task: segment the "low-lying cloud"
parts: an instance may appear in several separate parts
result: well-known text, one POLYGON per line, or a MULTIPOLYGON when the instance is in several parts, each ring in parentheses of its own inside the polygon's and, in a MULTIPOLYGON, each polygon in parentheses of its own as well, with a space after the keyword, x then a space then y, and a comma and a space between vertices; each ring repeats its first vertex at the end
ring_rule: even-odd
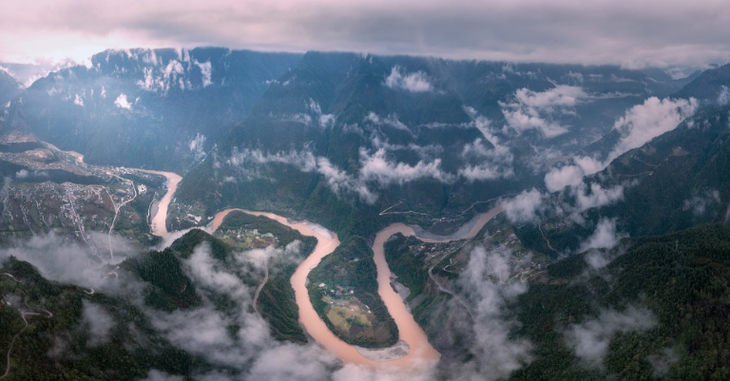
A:
POLYGON ((684 201, 682 210, 687 211, 691 211, 695 217, 703 217, 714 207, 719 207, 722 203, 719 191, 715 189, 710 189, 693 196, 693 197, 684 201))
POLYGON ((12 256, 19 260, 26 261, 33 264, 46 279, 76 284, 85 287, 99 289, 118 295, 126 294, 135 295, 140 292, 138 284, 131 279, 126 279, 124 273, 116 271, 116 265, 126 257, 134 255, 136 251, 135 246, 123 238, 90 231, 91 241, 105 242, 99 247, 106 247, 107 243, 115 247, 115 261, 105 254, 100 254, 94 249, 66 239, 51 232, 44 235, 37 235, 25 240, 15 240, 15 247, 0 249, 0 264, 12 256))
POLYGON ((547 139, 553 138, 568 132, 568 127, 562 125, 559 121, 561 116, 575 113, 574 107, 582 100, 588 97, 581 87, 560 85, 540 93, 524 88, 515 91, 515 99, 511 102, 499 102, 508 126, 519 134, 532 130, 537 130, 547 139))
POLYGON ((88 346, 93 347, 104 344, 109 342, 111 330, 116 326, 116 322, 109 312, 102 307, 86 300, 83 301, 82 318, 81 323, 85 328, 89 335, 88 346))
POLYGON ((539 223, 540 219, 540 212, 544 210, 546 206, 543 203, 547 196, 542 194, 541 192, 534 188, 530 190, 522 192, 513 198, 502 203, 502 207, 507 217, 511 222, 516 224, 529 223, 539 223))
POLYGON ((564 336, 565 343, 584 364, 590 368, 602 369, 604 360, 608 352, 609 344, 614 334, 618 332, 647 331, 657 325, 657 321, 653 313, 647 309, 642 307, 630 306, 622 312, 611 309, 602 311, 597 318, 567 327, 564 336))
POLYGON ((571 159, 571 164, 561 167, 552 169, 544 178, 546 186, 552 193, 568 186, 573 186, 579 184, 584 176, 591 175, 604 169, 615 159, 629 150, 640 147, 656 137, 674 129, 685 119, 693 115, 698 106, 698 101, 693 98, 689 100, 651 97, 645 100, 643 104, 636 105, 626 111, 624 115, 615 121, 614 129, 620 136, 617 142, 605 158, 600 158, 585 156, 577 156, 571 159))
POLYGON ((122 93, 116 99, 114 103, 117 107, 122 109, 131 110, 132 105, 131 104, 128 100, 126 95, 122 93))
POLYGON ((506 317, 506 303, 527 291, 528 284, 520 281, 519 277, 513 278, 513 274, 519 270, 520 263, 529 262, 529 258, 517 262, 510 249, 503 246, 489 251, 480 246, 472 250, 469 263, 457 281, 466 296, 469 305, 473 306, 473 325, 470 332, 473 336, 473 341, 469 350, 473 357, 471 361, 461 365, 449 376, 456 380, 498 380, 506 377, 514 371, 531 362, 533 345, 529 340, 522 338, 513 338, 510 333, 518 323, 506 317))
MULTIPOLYGON (((601 218, 597 224, 594 233, 585 240, 581 245, 580 251, 597 248, 605 248, 609 249, 614 247, 621 239, 627 237, 627 234, 618 232, 616 225, 617 219, 601 218)), ((592 267, 597 268, 597 265, 592 267)))
POLYGON ((400 89, 415 93, 425 92, 429 92, 433 91, 433 86, 424 72, 420 71, 409 73, 405 72, 400 66, 397 65, 392 68, 390 75, 385 80, 385 85, 390 88, 395 89, 400 89))
MULTIPOLYGON (((492 149, 488 149, 480 138, 464 146, 462 154, 465 164, 454 172, 443 170, 441 158, 432 157, 443 150, 438 146, 422 147, 413 145, 405 146, 392 145, 375 137, 373 141, 375 149, 371 150, 361 147, 359 151, 358 169, 353 172, 348 172, 332 163, 328 158, 315 155, 309 150, 268 153, 255 149, 234 147, 229 158, 224 162, 237 173, 241 180, 248 181, 261 177, 257 172, 257 166, 273 163, 290 165, 306 173, 316 173, 322 175, 331 191, 338 196, 353 195, 365 203, 374 204, 378 197, 375 189, 396 185, 401 186, 407 183, 420 180, 432 180, 451 185, 460 179, 470 182, 514 177, 512 166, 513 156, 507 147, 499 145, 492 149), (420 160, 414 164, 400 162, 391 157, 389 152, 403 149, 412 150, 421 156, 420 160)), ((374 120, 378 116, 370 115, 374 120)))

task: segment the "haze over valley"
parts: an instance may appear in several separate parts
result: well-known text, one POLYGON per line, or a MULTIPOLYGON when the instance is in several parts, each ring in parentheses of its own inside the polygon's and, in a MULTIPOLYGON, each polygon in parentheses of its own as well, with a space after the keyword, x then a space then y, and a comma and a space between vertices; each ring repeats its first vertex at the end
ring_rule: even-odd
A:
POLYGON ((716 36, 726 29, 730 8, 721 3, 633 5, 624 1, 581 7, 562 0, 549 6, 525 1, 459 5, 379 2, 339 5, 312 1, 233 4, 161 3, 134 10, 96 3, 60 1, 47 10, 37 3, 0 5, 0 238, 0 380, 413 380, 727 380, 730 369, 727 316, 730 309, 730 46, 716 36), (686 29, 708 14, 706 25, 686 29))

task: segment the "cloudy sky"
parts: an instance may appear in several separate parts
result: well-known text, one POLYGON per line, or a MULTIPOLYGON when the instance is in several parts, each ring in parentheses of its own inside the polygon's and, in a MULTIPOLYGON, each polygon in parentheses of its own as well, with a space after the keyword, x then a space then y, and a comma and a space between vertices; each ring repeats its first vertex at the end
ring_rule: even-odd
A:
POLYGON ((29 61, 41 57, 58 59, 70 56, 78 61, 107 48, 223 46, 234 48, 286 51, 331 50, 367 52, 381 54, 406 54, 475 59, 580 63, 585 64, 614 63, 629 67, 686 65, 697 66, 730 62, 730 2, 723 0, 680 1, 676 0, 476 0, 447 1, 443 0, 360 0, 344 1, 322 0, 275 0, 257 1, 235 0, 159 0, 154 2, 78 0, 5 0, 0 3, 0 61, 11 62, 29 61))

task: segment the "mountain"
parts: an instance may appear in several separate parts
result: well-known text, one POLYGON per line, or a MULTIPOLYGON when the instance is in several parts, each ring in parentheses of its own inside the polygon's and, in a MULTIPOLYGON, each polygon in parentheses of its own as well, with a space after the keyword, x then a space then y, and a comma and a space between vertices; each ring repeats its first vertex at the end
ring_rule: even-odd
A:
POLYGON ((240 215, 225 219, 223 230, 261 239, 263 234, 271 247, 254 249, 252 245, 233 247, 201 230, 192 230, 162 251, 145 251, 133 249, 124 253, 127 257, 120 263, 97 262, 92 252, 85 247, 64 241, 53 235, 38 236, 33 243, 23 242, 13 249, 0 248, 0 347, 9 360, 8 380, 42 379, 126 380, 154 377, 157 372, 185 376, 224 372, 231 377, 242 377, 250 371, 258 355, 281 346, 277 340, 288 340, 293 348, 302 348, 307 339, 298 323, 298 313, 289 281, 297 263, 314 249, 314 240, 264 218, 240 215), (272 256, 264 271, 252 257, 264 251, 272 256), (261 277, 269 280, 261 285, 261 277))
POLYGON ((414 211, 438 218, 457 215, 474 203, 537 185, 548 166, 563 155, 569 155, 609 130, 626 108, 643 102, 649 95, 663 96, 676 92, 680 85, 668 77, 664 83, 643 73, 611 66, 588 66, 459 61, 411 57, 308 52, 294 68, 272 83, 253 107, 250 115, 233 129, 202 163, 189 172, 177 193, 181 204, 202 206, 210 212, 231 205, 292 212, 315 211, 334 203, 356 204, 362 210, 379 212, 393 206, 392 212, 414 211))
POLYGON ((523 239, 532 242, 530 247, 551 251, 545 245, 545 239, 558 251, 576 251, 603 221, 613 221, 614 233, 625 234, 632 237, 660 234, 686 229, 701 223, 715 222, 727 224, 730 220, 730 175, 727 170, 730 163, 730 154, 728 122, 729 106, 706 106, 671 130, 657 137, 640 147, 630 150, 614 159, 604 170, 585 178, 579 187, 556 193, 551 197, 554 205, 564 205, 563 211, 575 209, 577 205, 595 203, 596 207, 586 209, 580 207, 580 217, 575 214, 566 218, 565 214, 547 213, 542 233, 532 224, 524 225, 522 229, 523 239))
POLYGON ((213 145, 227 133, 230 125, 243 119, 271 80, 278 78, 300 59, 300 54, 262 53, 214 48, 198 48, 191 50, 156 49, 150 50, 106 51, 93 56, 89 67, 79 65, 60 70, 34 82, 11 104, 4 129, 33 134, 64 149, 83 153, 88 163, 130 166, 182 171, 203 158, 213 145))
POLYGON ((7 103, 11 100, 16 96, 21 93, 23 89, 21 84, 11 75, 7 71, 0 70, 0 109, 5 109, 7 103))
POLYGON ((730 103, 730 64, 726 65, 704 71, 699 76, 676 93, 676 96, 684 98, 694 97, 708 103, 724 105, 730 103))

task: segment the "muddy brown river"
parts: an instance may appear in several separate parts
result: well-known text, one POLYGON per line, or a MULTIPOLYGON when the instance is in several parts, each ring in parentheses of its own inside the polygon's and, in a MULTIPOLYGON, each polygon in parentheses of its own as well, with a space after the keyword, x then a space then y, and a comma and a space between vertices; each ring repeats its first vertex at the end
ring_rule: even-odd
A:
MULTIPOLYGON (((239 211, 253 215, 269 218, 293 229, 304 235, 316 238, 317 242, 315 249, 298 267, 291 278, 291 284, 295 292, 296 302, 299 308, 300 322, 308 334, 319 344, 344 362, 376 367, 394 367, 400 370, 429 368, 438 361, 440 355, 430 344, 424 332, 407 309, 402 299, 393 289, 390 283, 391 273, 385 258, 383 245, 392 235, 400 233, 406 236, 415 236, 424 242, 437 243, 474 237, 489 220, 501 212, 501 207, 497 206, 488 212, 478 215, 452 236, 442 237, 427 235, 420 237, 412 227, 401 223, 391 224, 377 234, 372 248, 377 269, 378 291, 388 311, 397 325, 400 335, 400 347, 405 349, 388 353, 388 349, 382 350, 386 355, 374 356, 364 356, 368 351, 363 351, 339 339, 326 325, 316 312, 310 300, 306 286, 309 272, 316 267, 323 258, 331 253, 339 246, 340 242, 336 234, 319 225, 306 221, 292 221, 284 217, 271 213, 242 210, 233 208, 224 210, 216 214, 206 230, 211 233, 215 232, 228 214, 233 211, 239 211)), ((181 177, 175 173, 156 171, 144 171, 165 176, 168 180, 167 185, 168 191, 158 204, 157 211, 152 219, 152 233, 164 238, 170 234, 165 227, 168 208, 181 177)))

